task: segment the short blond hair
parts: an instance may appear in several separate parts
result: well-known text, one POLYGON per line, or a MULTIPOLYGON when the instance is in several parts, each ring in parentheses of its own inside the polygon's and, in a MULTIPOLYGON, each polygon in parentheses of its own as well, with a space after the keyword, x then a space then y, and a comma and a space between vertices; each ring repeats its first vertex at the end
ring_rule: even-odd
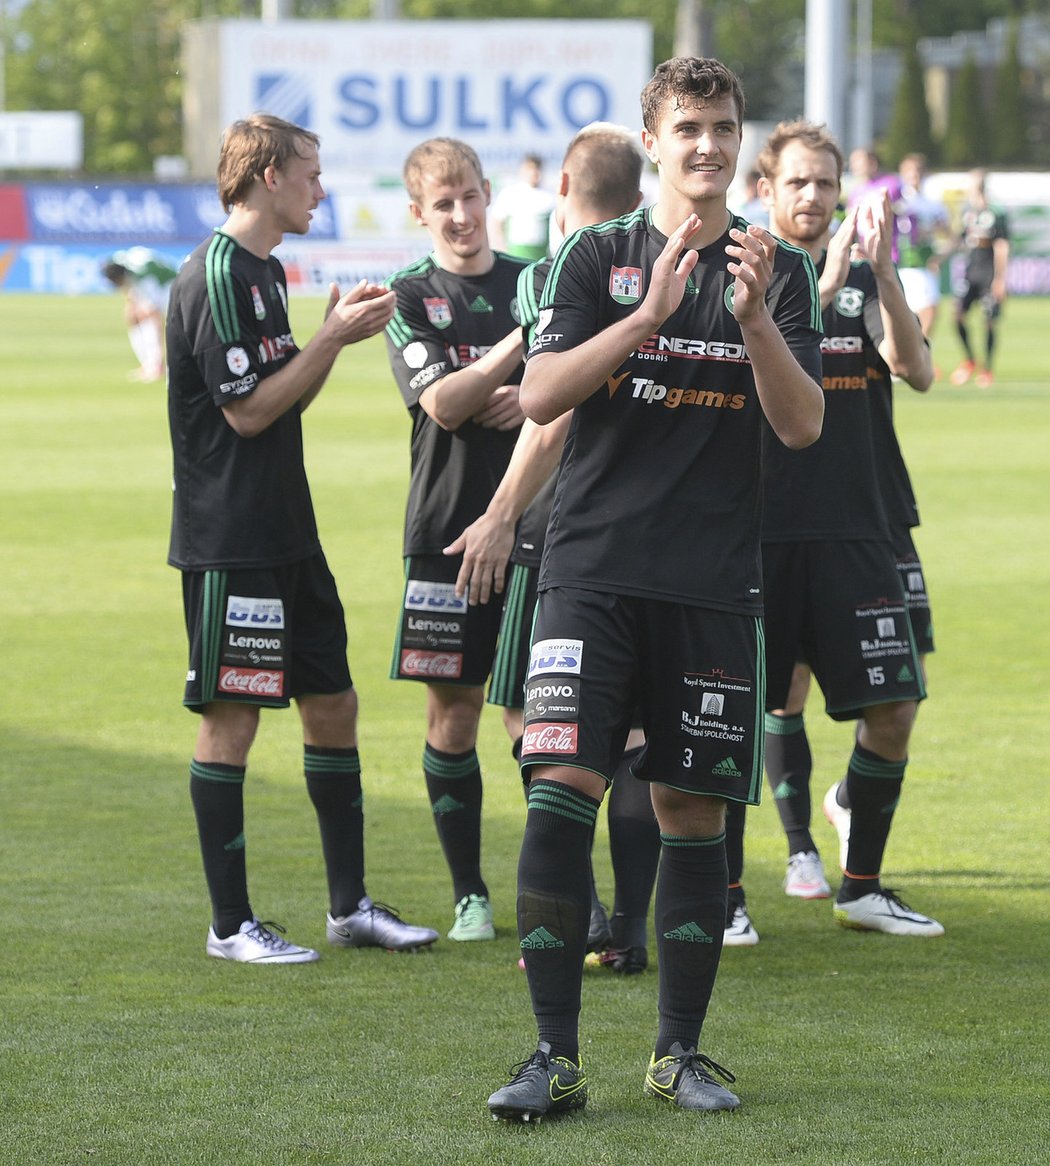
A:
POLYGON ((475 150, 462 140, 446 137, 437 137, 423 142, 414 148, 407 157, 403 169, 403 181, 412 201, 418 204, 423 200, 423 179, 429 176, 439 182, 446 183, 462 179, 470 170, 475 173, 480 183, 485 182, 480 160, 475 150))

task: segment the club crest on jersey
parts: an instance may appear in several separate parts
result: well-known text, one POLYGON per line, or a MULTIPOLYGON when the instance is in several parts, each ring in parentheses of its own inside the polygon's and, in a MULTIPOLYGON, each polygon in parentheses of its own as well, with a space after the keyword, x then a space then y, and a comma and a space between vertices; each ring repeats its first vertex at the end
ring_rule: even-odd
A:
POLYGON ((266 315, 266 309, 257 285, 251 285, 251 292, 256 319, 263 320, 266 315))
POLYGON ((242 347, 236 346, 231 348, 227 351, 226 358, 227 364, 231 372, 236 376, 243 376, 251 364, 247 353, 242 347))
POLYGON ((614 301, 621 304, 630 304, 636 302, 640 297, 641 293, 642 273, 641 269, 633 267, 614 267, 610 270, 609 292, 614 301))
POLYGON ((728 284, 724 296, 724 304, 726 308, 730 313, 735 315, 734 309, 735 295, 735 287, 736 285, 735 280, 728 284))
POLYGON ((447 300, 443 298, 424 298, 424 304, 428 320, 435 327, 442 329, 448 328, 452 322, 452 316, 450 306, 447 300))
POLYGON ((849 287, 843 287, 837 294, 835 298, 835 307, 840 314, 848 318, 856 318, 862 314, 865 297, 863 291, 857 288, 849 287))

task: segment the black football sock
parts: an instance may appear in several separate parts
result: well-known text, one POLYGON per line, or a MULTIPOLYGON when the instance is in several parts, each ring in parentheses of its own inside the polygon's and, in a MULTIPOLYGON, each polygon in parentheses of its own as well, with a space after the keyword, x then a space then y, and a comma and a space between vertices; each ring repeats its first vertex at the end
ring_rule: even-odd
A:
POLYGON ((768 779, 787 840, 789 855, 817 850, 810 830, 812 809, 810 785, 812 770, 812 756, 802 714, 782 716, 766 713, 765 718, 765 765, 768 779))
POLYGON ((850 830, 845 879, 838 895, 839 900, 856 898, 879 889, 879 876, 894 813, 900 797, 907 761, 888 761, 855 743, 845 781, 847 799, 851 811, 850 830))
POLYGON ((741 885, 744 866, 744 836, 746 824, 746 806, 740 802, 726 801, 725 847, 729 888, 741 889, 739 901, 744 901, 741 885))
POLYGON ((974 363, 974 355, 969 335, 968 326, 962 319, 956 321, 956 329, 961 343, 965 352, 967 361, 974 363))
POLYGON ((223 939, 236 933, 242 923, 254 917, 249 902, 246 875, 243 799, 245 768, 193 759, 190 765, 190 793, 196 819, 205 876, 212 907, 212 925, 217 937, 223 939))
POLYGON ((308 793, 317 815, 328 882, 331 915, 341 917, 352 913, 365 893, 364 874, 363 800, 360 762, 357 748, 325 748, 304 744, 304 771, 308 793))
POLYGON ((659 1027, 655 1050, 657 1059, 667 1055, 676 1041, 685 1049, 698 1049, 700 1035, 716 977, 724 936, 728 876, 724 833, 712 838, 686 838, 662 834, 662 853, 656 891, 655 916, 659 970, 659 1027))
POLYGON ((524 956, 539 1040, 549 1042, 553 1054, 579 1062, 578 1033, 583 963, 590 915, 590 879, 589 846, 600 802, 561 783, 538 779, 531 781, 525 831, 519 861, 517 911, 520 946, 524 956))
POLYGON ((441 752, 427 742, 423 756, 423 764, 428 794, 439 839, 451 874, 456 902, 471 894, 488 897, 488 890, 481 874, 481 833, 482 777, 475 749, 461 754, 441 752))
POLYGON ((625 752, 614 774, 614 781, 609 795, 608 822, 610 852, 615 884, 613 915, 610 920, 612 948, 620 950, 647 946, 647 918, 660 855, 660 833, 651 802, 650 784, 633 777, 628 768, 641 752, 640 747, 625 752))

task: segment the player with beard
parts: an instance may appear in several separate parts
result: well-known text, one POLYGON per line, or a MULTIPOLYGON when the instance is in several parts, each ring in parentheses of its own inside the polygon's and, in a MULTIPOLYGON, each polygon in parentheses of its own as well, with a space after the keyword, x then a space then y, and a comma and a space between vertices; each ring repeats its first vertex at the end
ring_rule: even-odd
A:
MULTIPOLYGON (((856 739, 844 779, 828 790, 823 810, 839 833, 843 879, 834 904, 834 918, 844 926, 910 936, 942 935, 942 925, 908 906, 879 880, 884 853, 905 772, 911 728, 925 690, 917 648, 897 567, 877 462, 875 397, 893 374, 924 391, 932 380, 931 358, 918 321, 908 307, 891 256, 892 214, 888 198, 850 211, 834 236, 828 236, 839 196, 843 156, 825 128, 801 121, 778 125, 759 156, 762 194, 770 208, 772 231, 791 245, 804 249, 818 266, 826 338, 822 344, 826 423, 820 443, 788 458, 771 432, 764 441, 763 569, 766 606, 767 688, 767 767, 788 839, 789 861, 786 889, 802 898, 821 898, 830 892, 810 829, 809 756, 802 716, 809 675, 799 661, 813 669, 832 719, 857 721, 856 739)), ((743 833, 739 819, 730 826, 743 833)))
POLYGON ((647 743, 632 771, 650 783, 662 844, 654 914, 659 966, 659 1026, 643 1084, 648 1095, 690 1111, 735 1109, 740 1099, 713 1078, 734 1079, 698 1049, 719 962, 726 909, 725 800, 756 803, 761 787, 762 660, 759 453, 763 417, 789 446, 803 448, 819 436, 823 406, 819 383, 819 323, 814 271, 807 256, 730 214, 725 203, 740 151, 744 102, 738 79, 717 60, 679 57, 660 65, 642 94, 643 146, 660 173, 657 205, 575 233, 561 246, 546 283, 522 387, 523 407, 541 425, 572 411, 541 568, 529 677, 556 685, 564 696, 557 720, 527 708, 521 760, 529 780, 528 811, 518 870, 518 928, 538 1035, 537 1049, 487 1101, 493 1116, 526 1121, 578 1109, 586 1102, 587 1081, 578 1050, 581 982, 589 912, 589 840, 598 810, 619 761, 637 708, 647 743))
POLYGON ((492 910, 481 866, 482 777, 475 744, 502 611, 502 594, 472 605, 455 593, 461 560, 442 552, 485 510, 507 467, 523 418, 518 401, 522 348, 516 301, 517 279, 526 262, 490 249, 486 218, 491 193, 474 149, 455 139, 435 137, 417 146, 405 161, 404 180, 414 218, 430 234, 433 252, 387 280, 397 297, 397 312, 385 331, 390 364, 412 422, 410 483, 404 531, 405 591, 391 670, 392 678, 426 683, 427 693, 423 770, 434 820, 452 880, 455 918, 447 937, 458 942, 495 939, 492 910))

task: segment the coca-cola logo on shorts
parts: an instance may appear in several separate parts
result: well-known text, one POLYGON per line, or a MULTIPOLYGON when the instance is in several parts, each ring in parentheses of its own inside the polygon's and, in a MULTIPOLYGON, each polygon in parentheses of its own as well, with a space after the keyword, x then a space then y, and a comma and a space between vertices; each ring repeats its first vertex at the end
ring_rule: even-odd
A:
POLYGON ((401 652, 400 674, 404 676, 416 676, 437 679, 457 679, 461 676, 463 658, 461 653, 446 653, 406 649, 401 652))
POLYGON ((526 753, 574 755, 577 751, 578 725, 569 723, 536 723, 525 727, 521 752, 526 753))
POLYGON ((220 692, 233 694, 282 698, 284 693, 284 672, 279 670, 264 670, 229 667, 221 667, 217 686, 220 692))

